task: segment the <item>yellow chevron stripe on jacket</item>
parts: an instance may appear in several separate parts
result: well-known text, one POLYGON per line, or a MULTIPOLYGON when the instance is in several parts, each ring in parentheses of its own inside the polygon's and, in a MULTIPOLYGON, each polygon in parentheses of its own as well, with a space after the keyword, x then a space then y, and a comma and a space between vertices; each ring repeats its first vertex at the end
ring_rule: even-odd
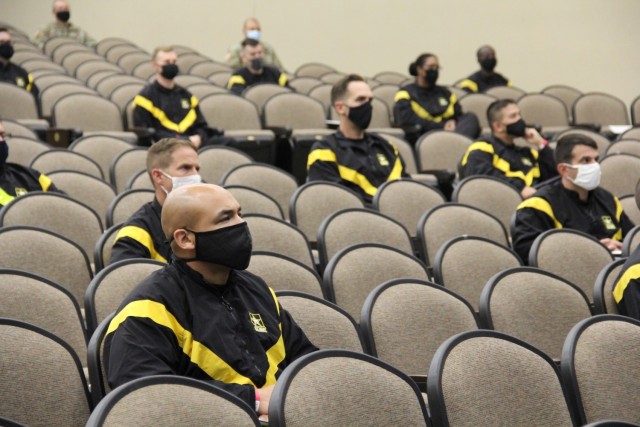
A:
POLYGON ((150 113, 161 123, 163 127, 178 133, 185 133, 195 122, 197 118, 197 114, 195 109, 198 105, 198 99, 193 95, 190 100, 190 110, 180 123, 176 123, 170 120, 162 110, 154 105, 150 100, 138 94, 134 99, 134 105, 138 106, 146 110, 150 113))
MULTIPOLYGON (((504 173, 506 177, 522 179, 526 186, 531 186, 535 178, 540 178, 540 169, 537 163, 526 174, 521 171, 512 171, 508 162, 498 156, 495 152, 492 144, 483 141, 479 141, 470 145, 463 157, 461 164, 463 167, 466 166, 470 153, 474 151, 482 151, 491 154, 493 167, 504 173)), ((531 150, 534 160, 538 160, 538 152, 535 150, 531 150)))

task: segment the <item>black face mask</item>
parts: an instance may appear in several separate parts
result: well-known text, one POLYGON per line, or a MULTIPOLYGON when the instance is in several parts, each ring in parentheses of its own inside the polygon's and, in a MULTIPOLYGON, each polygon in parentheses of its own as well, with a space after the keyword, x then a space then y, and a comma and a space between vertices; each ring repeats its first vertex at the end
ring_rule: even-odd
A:
POLYGON ((195 246, 196 252, 196 257, 187 261, 204 261, 228 267, 235 270, 243 270, 247 268, 250 262, 252 249, 252 238, 246 221, 236 225, 204 232, 197 232, 185 228, 185 230, 192 232, 196 238, 195 246))
POLYGON ((487 59, 483 59, 480 63, 482 69, 488 72, 493 72, 497 64, 497 59, 495 58, 485 58, 487 59))
POLYGON ((0 167, 4 166, 7 160, 9 152, 8 148, 8 144, 4 140, 0 140, 0 167))
POLYGON ((57 19, 65 23, 69 21, 70 17, 70 12, 68 11, 59 11, 61 12, 57 12, 56 15, 57 19))
POLYGON ((372 105, 371 101, 369 101, 357 107, 350 107, 348 115, 349 120, 355 124, 359 129, 363 130, 367 129, 371 121, 372 117, 372 105))
POLYGON ((434 86, 438 79, 439 75, 439 70, 435 69, 428 69, 426 72, 425 79, 427 84, 431 86, 434 86))
POLYGON ((254 71, 258 71, 262 69, 264 64, 263 58, 261 57, 256 57, 258 58, 253 58, 251 61, 251 67, 254 71))
POLYGON ((0 57, 1 57, 7 60, 11 58, 13 56, 14 52, 14 47, 9 43, 2 43, 4 44, 0 44, 0 57))
POLYGON ((526 125, 523 119, 519 119, 519 120, 506 126, 506 128, 507 134, 518 137, 524 137, 526 132, 526 125))
POLYGON ((170 80, 174 79, 178 74, 179 73, 179 69, 177 65, 178 64, 166 64, 162 66, 161 75, 163 77, 170 80))

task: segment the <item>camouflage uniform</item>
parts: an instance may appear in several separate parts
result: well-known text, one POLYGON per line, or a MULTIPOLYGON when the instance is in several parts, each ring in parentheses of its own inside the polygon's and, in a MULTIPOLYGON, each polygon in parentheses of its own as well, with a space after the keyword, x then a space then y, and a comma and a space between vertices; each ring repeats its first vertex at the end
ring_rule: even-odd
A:
POLYGON ((96 41, 83 30, 76 26, 70 23, 61 24, 56 21, 56 22, 51 23, 37 33, 36 34, 34 39, 38 46, 42 48, 46 41, 55 37, 66 37, 74 39, 89 47, 93 47, 96 45, 96 41))

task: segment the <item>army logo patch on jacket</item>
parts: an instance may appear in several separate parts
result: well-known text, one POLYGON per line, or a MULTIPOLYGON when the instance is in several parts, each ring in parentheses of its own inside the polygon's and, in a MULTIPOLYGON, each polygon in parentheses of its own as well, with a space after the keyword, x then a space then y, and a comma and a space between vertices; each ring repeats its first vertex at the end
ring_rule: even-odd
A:
POLYGON ((267 333, 267 329, 260 315, 260 314, 249 313, 250 317, 250 320, 253 325, 255 330, 262 333, 267 333))

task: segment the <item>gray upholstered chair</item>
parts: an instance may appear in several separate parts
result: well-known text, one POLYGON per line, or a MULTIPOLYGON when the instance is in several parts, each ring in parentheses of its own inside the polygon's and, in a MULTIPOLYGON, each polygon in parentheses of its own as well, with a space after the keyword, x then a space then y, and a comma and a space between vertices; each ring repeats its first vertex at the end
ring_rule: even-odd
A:
POLYGON ((600 186, 610 192, 615 196, 620 197, 630 194, 634 194, 637 182, 640 180, 640 157, 630 154, 621 153, 617 154, 613 153, 600 160, 600 165, 602 173, 600 186))
POLYGON ((107 135, 91 135, 78 138, 69 146, 69 150, 85 155, 95 161, 100 167, 103 173, 104 179, 109 180, 110 166, 112 161, 117 155, 134 147, 128 142, 123 139, 107 135))
POLYGON ((258 214, 267 215, 275 218, 284 220, 284 214, 278 202, 268 195, 258 190, 249 187, 237 185, 230 185, 225 187, 230 192, 240 204, 243 215, 248 214, 258 214))
POLYGON ((593 298, 594 312, 597 314, 618 314, 618 310, 617 305, 613 297, 612 293, 618 277, 627 258, 619 258, 606 265, 600 272, 596 278, 593 290, 593 298))
POLYGON ((128 150, 120 152, 112 158, 109 167, 109 180, 114 186, 118 193, 123 192, 130 178, 142 170, 146 170, 146 162, 148 149, 143 147, 133 147, 128 150))
POLYGON ((550 94, 534 93, 530 93, 518 98, 517 103, 523 117, 527 123, 539 125, 542 127, 542 131, 544 135, 553 134, 565 130, 569 127, 570 122, 569 113, 567 108, 562 100, 550 94))
POLYGON ((100 179, 105 180, 102 171, 97 163, 85 155, 65 149, 52 149, 42 152, 34 157, 28 166, 42 173, 47 174, 51 172, 59 170, 71 170, 85 173, 100 179))
POLYGON ((121 223, 126 221, 145 204, 153 201, 155 197, 155 191, 148 189, 131 189, 129 190, 125 190, 112 199, 107 208, 106 215, 106 227, 110 227, 117 223, 121 223))
POLYGON ((89 377, 91 397, 94 405, 97 405, 107 393, 111 391, 110 387, 107 380, 106 368, 104 360, 104 339, 111 321, 115 315, 115 312, 104 318, 94 330, 89 340, 86 351, 87 355, 87 369, 89 377))
POLYGON ((615 125, 626 125, 630 124, 629 115, 625 103, 621 100, 612 95, 604 93, 593 92, 584 94, 575 100, 572 107, 573 122, 576 124, 589 124, 596 123, 602 126, 615 125))
POLYGON ((22 136, 18 136, 10 130, 7 125, 7 119, 3 123, 5 126, 5 131, 12 134, 12 137, 6 137, 6 141, 9 148, 9 155, 7 159, 8 162, 15 163, 25 166, 29 166, 34 157, 43 152, 50 150, 51 146, 31 138, 22 136))
POLYGON ((105 230, 96 243, 93 253, 94 268, 94 272, 97 273, 105 267, 110 262, 112 247, 118 232, 124 223, 117 223, 105 230))
MULTIPOLYGON (((199 159, 201 167, 200 171, 203 181, 213 184, 219 184, 226 173, 240 165, 253 163, 253 159, 245 153, 239 150, 229 147, 212 145, 199 150, 199 159)), ((237 97, 235 98, 242 99, 237 97)))
POLYGON ((263 251, 253 251, 248 269, 247 270, 255 274, 263 279, 269 287, 276 291, 296 291, 305 293, 319 298, 323 298, 322 280, 316 271, 308 265, 284 255, 273 252, 263 251))

